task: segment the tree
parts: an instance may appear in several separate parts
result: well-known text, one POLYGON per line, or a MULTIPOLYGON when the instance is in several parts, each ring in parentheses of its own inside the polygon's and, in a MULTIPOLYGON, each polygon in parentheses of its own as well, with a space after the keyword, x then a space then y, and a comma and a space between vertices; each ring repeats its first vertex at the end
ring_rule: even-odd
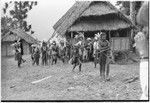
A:
POLYGON ((116 6, 120 6, 120 9, 124 14, 129 15, 130 15, 130 1, 117 1, 116 4, 116 6))
POLYGON ((120 10, 124 12, 122 13, 124 13, 129 16, 130 14, 130 6, 131 2, 134 3, 135 7, 134 10, 135 8, 136 13, 137 13, 141 6, 143 2, 141 1, 117 1, 116 4, 118 6, 120 6, 120 10))
POLYGON ((17 26, 17 21, 12 19, 13 18, 11 18, 7 16, 3 16, 5 17, 1 17, 1 30, 2 36, 8 32, 9 32, 9 29, 12 28, 16 28, 17 26))
POLYGON ((9 7, 12 6, 13 6, 13 9, 9 10, 9 13, 12 18, 12 20, 17 22, 18 23, 18 27, 24 30, 25 31, 29 32, 30 30, 32 34, 33 33, 35 32, 31 30, 32 26, 27 24, 26 19, 28 15, 26 14, 34 7, 32 6, 36 6, 37 5, 37 1, 10 1, 9 3, 7 2, 5 3, 5 7, 3 9, 3 13, 6 14, 8 10, 9 7))

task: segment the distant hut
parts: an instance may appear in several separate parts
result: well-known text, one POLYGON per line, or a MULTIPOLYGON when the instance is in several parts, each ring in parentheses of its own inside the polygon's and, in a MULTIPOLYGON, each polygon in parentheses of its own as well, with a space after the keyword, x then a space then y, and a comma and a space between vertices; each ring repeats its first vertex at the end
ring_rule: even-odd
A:
POLYGON ((53 27, 56 32, 60 35, 64 36, 70 40, 73 40, 70 38, 74 38, 75 35, 79 33, 76 32, 83 32, 85 37, 89 37, 93 38, 95 34, 96 33, 101 31, 106 32, 107 36, 107 39, 111 42, 111 46, 112 50, 116 51, 129 50, 130 38, 130 34, 131 30, 134 26, 130 20, 122 13, 115 7, 109 2, 105 1, 78 1, 62 16, 63 17, 59 19, 53 27))
POLYGON ((24 31, 20 29, 13 29, 15 30, 11 30, 6 34, 2 37, 1 42, 1 55, 4 56, 10 56, 14 55, 14 48, 10 45, 12 44, 17 40, 20 38, 21 40, 21 47, 23 51, 23 54, 30 54, 31 50, 31 44, 36 43, 37 43, 36 39, 35 39, 24 31))

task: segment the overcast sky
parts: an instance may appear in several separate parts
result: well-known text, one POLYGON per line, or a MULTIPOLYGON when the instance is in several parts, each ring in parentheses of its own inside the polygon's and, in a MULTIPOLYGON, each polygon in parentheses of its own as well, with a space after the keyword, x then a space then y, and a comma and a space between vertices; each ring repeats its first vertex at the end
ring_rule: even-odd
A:
MULTIPOLYGON (((38 5, 34 7, 33 8, 31 11, 29 11, 27 20, 29 24, 32 24, 32 28, 35 33, 33 36, 39 38, 37 39, 41 40, 45 39, 48 40, 53 33, 54 32, 53 27, 53 26, 67 11, 75 2, 75 0, 36 0, 38 1, 38 5)), ((9 0, 2 0, 2 4, 5 4, 3 3, 9 0)), ((113 1, 109 1, 113 4, 115 4, 115 2, 113 1)))

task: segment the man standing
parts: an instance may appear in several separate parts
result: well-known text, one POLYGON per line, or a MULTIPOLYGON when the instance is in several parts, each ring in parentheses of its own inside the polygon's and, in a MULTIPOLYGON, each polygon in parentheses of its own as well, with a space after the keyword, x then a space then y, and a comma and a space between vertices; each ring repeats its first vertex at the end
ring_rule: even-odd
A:
POLYGON ((66 47, 64 41, 60 41, 59 54, 60 58, 64 64, 65 61, 65 55, 66 47))
POLYGON ((101 33, 100 36, 99 45, 100 57, 99 61, 100 65, 100 77, 101 75, 102 79, 105 79, 105 69, 107 57, 107 53, 110 49, 110 45, 109 41, 106 40, 106 33, 101 33))
POLYGON ((58 46, 56 45, 56 41, 53 41, 51 51, 52 49, 52 66, 55 61, 55 65, 57 62, 58 50, 58 46))
POLYGON ((68 41, 66 43, 66 47, 65 56, 67 59, 67 63, 71 57, 71 46, 69 42, 68 41))
POLYGON ((79 72, 81 72, 81 68, 82 64, 81 60, 81 56, 79 52, 79 45, 74 45, 73 52, 73 58, 72 56, 73 60, 73 63, 72 61, 73 67, 72 71, 74 71, 75 68, 78 64, 79 66, 79 72))
POLYGON ((41 50, 42 54, 42 65, 47 65, 47 52, 48 48, 47 47, 47 43, 44 41, 43 41, 41 50))
POLYGON ((91 46, 92 42, 91 38, 87 38, 87 48, 86 46, 88 53, 88 61, 91 61, 92 53, 92 44, 91 46))
POLYGON ((36 62, 36 65, 39 65, 40 52, 40 51, 39 49, 37 45, 34 49, 33 54, 33 66, 36 62))
POLYGON ((148 19, 149 15, 148 17, 149 13, 149 7, 148 2, 144 2, 144 3, 140 9, 137 16, 137 20, 138 24, 141 24, 139 25, 143 26, 143 32, 138 33, 134 38, 135 40, 136 47, 139 52, 141 58, 140 67, 140 80, 141 84, 142 92, 141 100, 148 100, 148 61, 149 57, 148 52, 149 46, 148 48, 149 40, 149 36, 148 32, 149 34, 148 29, 149 29, 148 25, 149 21, 148 19))
POLYGON ((16 46, 16 56, 18 63, 18 67, 20 68, 22 61, 22 57, 21 53, 20 42, 18 42, 18 44, 16 46))
POLYGON ((23 64, 26 60, 23 59, 22 56, 21 50, 22 52, 21 47, 20 38, 16 41, 14 41, 16 42, 11 45, 12 46, 15 48, 15 60, 19 61, 18 62, 18 67, 20 67, 22 62, 23 64))

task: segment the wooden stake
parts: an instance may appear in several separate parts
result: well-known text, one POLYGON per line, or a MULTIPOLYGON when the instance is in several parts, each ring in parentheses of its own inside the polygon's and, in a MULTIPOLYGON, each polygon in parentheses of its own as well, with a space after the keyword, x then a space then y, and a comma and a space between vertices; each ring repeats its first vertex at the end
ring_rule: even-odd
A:
POLYGON ((110 32, 112 31, 109 31, 109 42, 111 38, 110 32))
POLYGON ((72 58, 72 51, 73 47, 72 49, 73 41, 73 32, 71 32, 71 50, 70 53, 72 58))

